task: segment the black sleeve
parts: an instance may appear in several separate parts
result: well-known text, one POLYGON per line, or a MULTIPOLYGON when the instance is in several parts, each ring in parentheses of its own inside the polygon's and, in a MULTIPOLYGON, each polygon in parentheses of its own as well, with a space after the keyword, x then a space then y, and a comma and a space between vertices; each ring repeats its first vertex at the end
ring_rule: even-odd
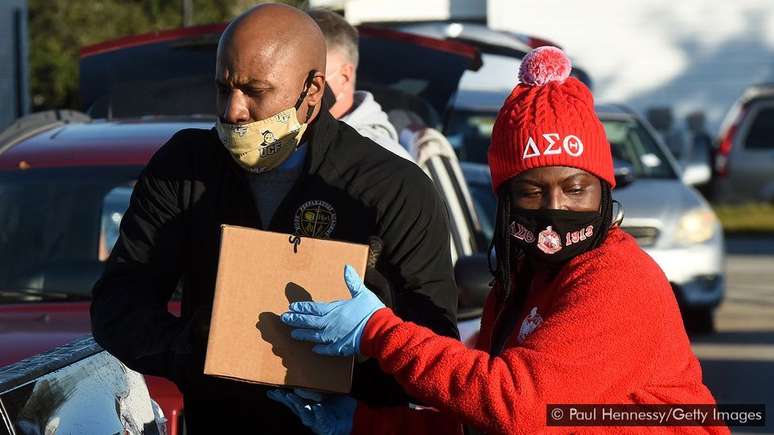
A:
POLYGON ((411 168, 416 170, 411 172, 401 187, 401 199, 389 205, 380 223, 383 229, 384 249, 383 255, 388 265, 395 268, 396 275, 391 281, 395 283, 394 310, 404 320, 428 327, 438 334, 455 338, 460 338, 456 323, 458 296, 453 271, 447 208, 429 178, 419 168, 411 168))
MULTIPOLYGON (((418 167, 412 166, 410 171, 394 178, 403 181, 397 185, 390 184, 391 191, 384 193, 384 205, 379 222, 380 236, 383 240, 383 251, 376 268, 380 273, 366 272, 366 285, 371 289, 403 319, 428 327, 438 334, 455 338, 459 338, 456 320, 458 298, 451 261, 451 250, 447 208, 429 179, 418 167), (385 278, 389 285, 379 285, 385 278), (383 293, 388 293, 390 298, 383 297, 383 293)), ((417 400, 408 397, 393 377, 383 373, 376 360, 368 360, 355 365, 352 396, 375 406, 394 406, 417 400)))
POLYGON ((183 205, 184 167, 184 149, 175 143, 178 134, 156 153, 144 170, 135 186, 128 209, 121 222, 119 238, 107 262, 105 271, 94 287, 91 314, 92 329, 95 340, 105 349, 131 368, 142 373, 175 379, 178 357, 190 354, 192 326, 168 312, 167 305, 182 274, 182 254, 186 242, 183 205))

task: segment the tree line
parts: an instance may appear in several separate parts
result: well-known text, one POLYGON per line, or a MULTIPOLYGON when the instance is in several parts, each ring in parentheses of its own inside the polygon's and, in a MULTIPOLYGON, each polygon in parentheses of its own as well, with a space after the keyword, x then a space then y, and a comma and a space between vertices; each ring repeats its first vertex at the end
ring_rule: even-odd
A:
MULTIPOLYGON (((31 104, 33 111, 61 108, 78 109, 78 76, 79 52, 81 47, 125 36, 177 28, 183 25, 185 12, 191 26, 228 21, 260 1, 236 0, 28 0, 29 60, 31 104)), ((299 6, 304 4, 304 0, 285 0, 280 2, 299 6)))

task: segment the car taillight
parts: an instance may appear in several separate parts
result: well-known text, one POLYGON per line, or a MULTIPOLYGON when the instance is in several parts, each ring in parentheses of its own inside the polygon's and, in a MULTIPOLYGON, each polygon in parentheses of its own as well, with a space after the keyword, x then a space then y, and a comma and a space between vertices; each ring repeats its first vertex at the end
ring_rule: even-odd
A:
POLYGON ((535 37, 533 36, 529 36, 527 42, 528 45, 532 48, 538 48, 544 46, 551 46, 562 49, 558 44, 552 41, 542 38, 535 37))
POLYGON ((745 107, 743 107, 733 123, 729 127, 723 136, 716 153, 715 160, 715 171, 718 176, 727 176, 729 172, 729 158, 733 145, 733 140, 741 123, 745 116, 747 111, 745 107))
POLYGON ((732 141, 737 129, 736 125, 732 125, 726 132, 719 146, 715 159, 715 171, 718 176, 728 176, 728 157, 733 144, 732 141))

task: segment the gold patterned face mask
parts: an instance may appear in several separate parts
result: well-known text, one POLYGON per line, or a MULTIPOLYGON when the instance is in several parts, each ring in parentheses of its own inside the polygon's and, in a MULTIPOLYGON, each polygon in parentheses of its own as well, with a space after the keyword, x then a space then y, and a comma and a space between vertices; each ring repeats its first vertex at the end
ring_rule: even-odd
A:
POLYGON ((222 123, 219 118, 216 122, 216 128, 219 138, 236 162, 245 169, 254 173, 261 173, 277 168, 293 153, 298 146, 307 127, 306 123, 302 124, 298 121, 296 108, 292 107, 268 118, 251 123, 238 125, 222 123))

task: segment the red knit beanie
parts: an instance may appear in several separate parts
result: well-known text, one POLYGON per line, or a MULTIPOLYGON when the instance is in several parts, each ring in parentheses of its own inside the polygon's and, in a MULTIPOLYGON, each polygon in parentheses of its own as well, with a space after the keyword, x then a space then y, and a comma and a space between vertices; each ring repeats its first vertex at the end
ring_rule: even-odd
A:
POLYGON ((494 192, 498 190, 502 183, 526 170, 549 166, 568 166, 584 170, 615 186, 615 182, 611 151, 603 126, 595 113, 593 98, 588 88, 574 77, 569 77, 572 63, 561 50, 554 47, 541 47, 532 51, 524 58, 519 71, 519 83, 513 90, 500 110, 494 126, 488 156, 494 192))

